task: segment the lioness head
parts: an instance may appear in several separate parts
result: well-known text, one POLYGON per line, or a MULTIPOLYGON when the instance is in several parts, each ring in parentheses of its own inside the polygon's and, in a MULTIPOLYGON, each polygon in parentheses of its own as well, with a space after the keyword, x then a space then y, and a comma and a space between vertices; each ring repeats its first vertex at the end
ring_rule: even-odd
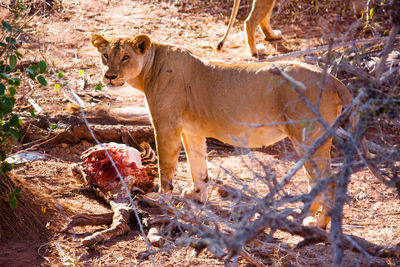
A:
POLYGON ((149 37, 145 35, 141 35, 131 38, 115 38, 108 40, 102 36, 94 33, 91 37, 91 42, 101 54, 102 63, 104 64, 105 68, 103 78, 103 82, 108 85, 121 86, 130 80, 134 79, 139 75, 143 68, 144 56, 150 47, 151 45, 151 41, 149 37))

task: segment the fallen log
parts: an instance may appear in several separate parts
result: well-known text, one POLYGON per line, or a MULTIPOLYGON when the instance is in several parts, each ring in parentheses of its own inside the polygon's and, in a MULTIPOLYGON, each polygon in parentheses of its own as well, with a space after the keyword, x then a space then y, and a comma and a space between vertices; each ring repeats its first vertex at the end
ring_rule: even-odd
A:
MULTIPOLYGON (((146 109, 142 108, 116 108, 107 110, 98 108, 93 110, 86 111, 86 115, 91 129, 99 141, 103 143, 115 142, 118 143, 124 143, 135 148, 139 149, 138 144, 145 142, 154 144, 155 140, 154 134, 154 130, 152 126, 146 109)), ((58 114, 54 116, 44 115, 38 115, 34 118, 29 118, 21 114, 18 115, 25 121, 22 128, 24 135, 21 141, 23 149, 44 144, 56 144, 61 143, 74 144, 84 140, 94 144, 95 142, 88 129, 86 124, 80 115, 62 114, 58 114)), ((212 138, 208 138, 207 143, 209 148, 223 148, 232 149, 232 146, 221 142, 212 138)))
MULTIPOLYGON (((41 115, 24 123, 23 127, 24 135, 22 140, 23 148, 26 148, 43 143, 52 144, 63 143, 74 144, 84 140, 95 144, 95 141, 91 135, 84 120, 77 116, 66 114, 61 114, 53 117, 41 115)), ((119 124, 119 120, 113 120, 106 116, 102 117, 89 117, 90 127, 99 141, 105 143, 112 142, 121 143, 125 143, 136 148, 138 143, 147 142, 154 143, 154 132, 152 126, 147 123, 144 125, 138 125, 137 122, 144 122, 141 118, 132 125, 124 124, 119 124)))

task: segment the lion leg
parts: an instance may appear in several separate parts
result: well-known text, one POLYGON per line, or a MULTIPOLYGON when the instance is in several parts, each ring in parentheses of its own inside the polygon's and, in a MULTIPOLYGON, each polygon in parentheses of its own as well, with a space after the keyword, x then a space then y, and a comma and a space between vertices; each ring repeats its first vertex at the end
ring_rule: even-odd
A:
MULTIPOLYGON (((310 187, 316 184, 318 179, 327 177, 329 174, 331 166, 330 153, 331 143, 331 139, 330 139, 318 149, 312 156, 312 160, 305 163, 304 168, 309 181, 310 187)), ((318 217, 317 224, 319 228, 325 229, 330 221, 330 217, 329 213, 333 205, 334 197, 334 184, 330 184, 327 189, 324 193, 316 197, 314 201, 311 205, 309 211, 311 216, 315 217, 321 206, 322 206, 322 210, 318 217)))
POLYGON ((277 30, 273 30, 270 25, 270 20, 273 9, 275 2, 275 0, 270 2, 264 3, 267 5, 266 6, 263 13, 264 17, 263 17, 261 22, 260 23, 260 27, 264 35, 266 41, 267 40, 274 40, 282 38, 281 31, 277 30))
POLYGON ((207 164, 206 141, 204 137, 192 135, 184 132, 182 135, 182 139, 188 160, 190 170, 192 178, 193 183, 192 187, 188 188, 183 192, 185 197, 189 197, 195 200, 202 202, 206 200, 207 194, 207 180, 208 182, 207 164))
POLYGON ((261 6, 263 4, 262 1, 260 1, 254 0, 253 3, 252 8, 249 15, 245 21, 246 41, 247 44, 249 48, 250 52, 253 57, 257 57, 257 52, 255 38, 255 32, 258 26, 262 21, 265 16, 265 12, 264 14, 263 9, 261 6))
POLYGON ((275 40, 280 39, 282 38, 282 34, 280 30, 273 30, 270 24, 270 19, 271 13, 268 13, 265 18, 264 18, 260 24, 260 27, 264 35, 265 39, 265 40, 269 41, 270 40, 275 40))
POLYGON ((181 130, 173 129, 163 129, 163 132, 156 124, 155 128, 156 136, 156 145, 158 157, 159 174, 160 184, 160 192, 165 193, 173 191, 173 184, 172 180, 175 173, 179 155, 181 148, 180 140, 181 130))
MULTIPOLYGON (((309 183, 309 190, 316 184, 318 179, 326 177, 328 176, 331 168, 330 152, 332 140, 329 139, 315 151, 310 160, 307 160, 304 165, 304 169, 309 183)), ((314 218, 313 222, 307 219, 308 223, 303 222, 311 226, 317 226, 320 228, 325 229, 330 221, 329 213, 334 201, 334 183, 328 186, 327 191, 316 197, 309 208, 309 214, 314 218), (317 219, 316 215, 320 209, 322 205, 322 209, 317 219)), ((317 139, 320 135, 315 133, 312 135, 307 135, 308 139, 306 143, 302 143, 296 140, 303 139, 299 136, 295 139, 293 135, 291 139, 297 152, 302 156, 309 146, 313 144, 313 141, 317 139)))
MULTIPOLYGON (((333 205, 334 197, 334 191, 335 187, 334 184, 329 184, 327 190, 323 193, 317 196, 311 204, 309 211, 309 214, 318 220, 313 224, 319 227, 325 230, 330 221, 330 217, 329 213, 333 205), (317 219, 316 215, 316 214, 321 208, 321 211, 317 219)), ((321 169, 327 166, 330 166, 330 162, 326 161, 322 163, 323 160, 318 160, 319 167, 316 167, 315 164, 307 163, 305 164, 304 169, 307 176, 311 185, 310 187, 316 184, 318 177, 325 177, 329 172, 325 169, 326 170, 321 169)))

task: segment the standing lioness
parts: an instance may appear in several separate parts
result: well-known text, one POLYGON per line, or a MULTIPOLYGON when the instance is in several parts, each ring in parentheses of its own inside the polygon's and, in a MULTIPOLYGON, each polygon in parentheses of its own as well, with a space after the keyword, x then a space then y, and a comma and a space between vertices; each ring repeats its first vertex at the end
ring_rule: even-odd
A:
MULTIPOLYGON (((315 116, 286 79, 276 73, 276 67, 304 85, 304 96, 315 105, 318 101, 320 114, 327 123, 332 124, 341 111, 340 99, 350 103, 351 96, 343 84, 331 75, 325 75, 319 68, 296 62, 288 62, 237 64, 210 63, 201 60, 185 49, 166 44, 152 43, 148 36, 142 35, 131 38, 116 38, 109 40, 95 33, 90 40, 101 54, 103 63, 106 67, 103 80, 106 84, 120 86, 126 82, 144 93, 150 110, 152 122, 155 129, 157 151, 159 158, 159 171, 161 190, 167 192, 172 190, 172 180, 176 167, 182 139, 185 148, 194 185, 185 191, 185 195, 201 201, 206 198, 207 170, 206 137, 213 137, 225 142, 239 146, 258 147, 272 144, 288 136, 299 154, 303 153, 308 145, 312 144, 324 131, 322 125, 315 120, 315 116)), ((305 165, 307 175, 311 182, 320 177, 325 177, 330 168, 330 156, 331 140, 329 140, 319 148, 305 165)), ((326 227, 330 219, 328 215, 329 205, 326 200, 318 221, 318 227, 326 227)), ((315 201, 310 211, 314 217, 320 206, 320 201, 315 201)), ((328 192, 331 197, 333 193, 328 192)))

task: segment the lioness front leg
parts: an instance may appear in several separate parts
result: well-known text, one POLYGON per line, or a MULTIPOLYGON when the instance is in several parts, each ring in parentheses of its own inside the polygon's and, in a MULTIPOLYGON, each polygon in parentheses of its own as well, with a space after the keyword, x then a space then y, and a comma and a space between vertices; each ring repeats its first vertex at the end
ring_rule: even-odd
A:
POLYGON ((253 57, 257 57, 258 55, 256 47, 255 34, 255 32, 258 26, 262 20, 262 17, 255 13, 250 13, 249 17, 247 18, 245 22, 246 42, 251 54, 253 57))
POLYGON ((188 197, 201 202, 205 201, 207 196, 207 180, 208 182, 207 165, 206 140, 203 136, 197 136, 182 132, 182 139, 188 160, 190 170, 193 183, 192 187, 188 188, 184 191, 184 196, 188 197))
POLYGON ((273 40, 281 38, 281 32, 278 30, 273 30, 270 25, 270 19, 271 15, 275 2, 276 1, 258 1, 253 1, 252 9, 248 17, 245 22, 246 40, 248 46, 253 57, 257 57, 257 52, 255 38, 255 31, 259 25, 262 30, 266 40, 273 40))
POLYGON ((180 131, 175 130, 171 129, 165 129, 161 130, 160 127, 156 127, 156 143, 157 151, 159 159, 158 162, 159 166, 160 192, 165 193, 173 191, 173 184, 172 180, 175 173, 179 155, 181 149, 180 140, 180 131))

